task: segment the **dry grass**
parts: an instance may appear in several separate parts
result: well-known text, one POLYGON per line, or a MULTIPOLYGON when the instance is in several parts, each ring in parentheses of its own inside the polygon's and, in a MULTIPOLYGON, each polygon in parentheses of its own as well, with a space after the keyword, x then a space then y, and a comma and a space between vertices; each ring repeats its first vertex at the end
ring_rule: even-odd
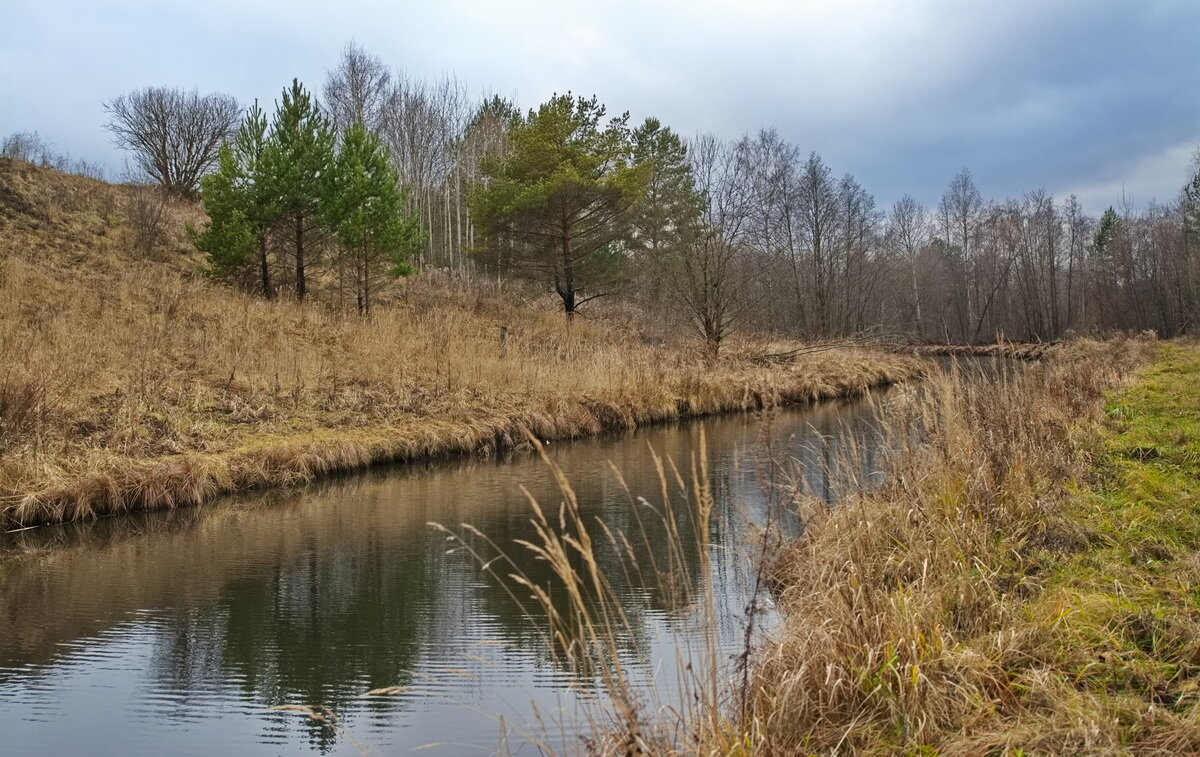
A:
POLYGON ((611 304, 568 326, 550 300, 500 282, 463 279, 429 271, 397 287, 388 304, 366 319, 324 303, 269 302, 206 281, 181 229, 185 221, 197 222, 195 206, 171 205, 151 253, 137 252, 145 240, 125 210, 138 201, 137 188, 119 187, 0 159, 0 380, 0 528, 197 503, 229 490, 303 482, 328 471, 353 468, 379 461, 476 452, 523 443, 522 427, 544 440, 571 437, 694 415, 759 407, 765 400, 800 402, 859 393, 873 385, 914 377, 924 369, 913 359, 850 349, 783 366, 760 366, 752 358, 780 347, 743 339, 714 367, 698 359, 698 347, 628 307, 611 304))
MULTIPOLYGON (((612 468, 617 482, 628 498, 632 520, 628 530, 613 529, 602 520, 586 518, 567 475, 546 454, 537 438, 529 439, 553 474, 562 498, 555 509, 527 494, 537 539, 502 545, 467 523, 457 531, 434 523, 491 574, 541 631, 547 652, 584 681, 592 681, 604 697, 577 702, 590 732, 578 735, 580 749, 589 753, 633 755, 687 753, 706 748, 713 733, 724 730, 725 693, 720 683, 726 677, 715 629, 717 623, 710 571, 710 537, 715 505, 702 432, 699 451, 685 468, 650 451, 658 476, 659 492, 646 498, 630 490, 619 470, 612 468), (645 672, 657 666, 648 649, 639 643, 638 622, 629 616, 621 596, 636 596, 646 592, 657 593, 670 607, 694 609, 688 614, 700 630, 696 640, 679 649, 679 672, 674 691, 661 691, 662 682, 647 681, 645 672), (550 580, 542 583, 526 574, 510 556, 512 549, 526 550, 549 567, 550 580), (601 554, 607 550, 622 556, 620 571, 606 572, 601 554), (639 547, 644 549, 647 558, 637 559, 639 547), (697 560, 687 558, 693 549, 697 560)), ((520 734, 542 753, 556 754, 559 742, 543 722, 545 732, 520 734)))
POLYGON ((786 630, 756 672, 754 716, 739 725, 755 753, 889 752, 975 754, 1028 750, 1037 753, 1162 753, 1200 750, 1200 714, 1195 697, 1164 699, 1156 686, 1178 693, 1196 684, 1197 644, 1194 599, 1130 604, 1121 585, 1133 586, 1128 570, 1104 555, 1110 538, 1098 528, 1087 483, 1092 481, 1105 396, 1151 349, 1148 342, 1080 343, 1066 348, 1046 366, 996 384, 937 379, 894 416, 893 438, 903 439, 884 487, 854 495, 833 510, 810 506, 805 537, 788 549, 778 568, 779 597, 787 617, 786 630), (1133 659, 1111 639, 1141 632, 1120 627, 1137 619, 1182 644, 1133 659), (1088 564, 1101 565, 1103 590, 1082 594, 1074 587, 1088 564), (1127 616, 1086 607, 1090 602, 1123 606, 1127 616), (1130 681, 1156 669, 1155 686, 1130 681))
MULTIPOLYGON (((888 398, 886 432, 893 445, 885 484, 867 489, 851 485, 836 505, 796 496, 805 534, 771 557, 775 594, 785 620, 736 691, 700 685, 681 711, 648 711, 618 674, 605 678, 610 708, 594 719, 593 751, 617 754, 1026 754, 1176 754, 1200 752, 1200 519, 1200 403, 1200 349, 1168 346, 1152 368, 1141 370, 1134 388, 1104 403, 1160 347, 1149 339, 1064 344, 1049 362, 992 382, 955 372, 888 398)), ((557 522, 534 504, 542 541, 528 546, 555 566, 558 581, 576 588, 579 622, 564 625, 554 604, 540 602, 553 627, 571 626, 548 642, 568 651, 589 650, 591 668, 618 659, 620 612, 588 559, 593 539, 615 539, 603 526, 580 523, 568 482, 561 478, 565 507, 557 522)), ((702 504, 712 496, 704 475, 692 475, 692 499, 702 504)), ((697 659, 694 682, 729 680, 697 659)))

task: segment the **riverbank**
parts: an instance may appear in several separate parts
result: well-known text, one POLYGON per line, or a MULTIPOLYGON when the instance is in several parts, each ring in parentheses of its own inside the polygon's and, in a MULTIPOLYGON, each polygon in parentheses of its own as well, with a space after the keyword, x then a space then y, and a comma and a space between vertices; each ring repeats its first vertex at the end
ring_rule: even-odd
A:
POLYGON ((1075 344, 1060 348, 1046 365, 993 385, 934 378, 913 412, 896 411, 898 428, 923 427, 933 443, 904 448, 893 459, 888 484, 850 497, 833 510, 809 503, 806 536, 784 550, 775 579, 786 622, 776 644, 762 655, 747 693, 752 704, 742 723, 711 736, 721 752, 754 753, 1192 753, 1200 749, 1200 559, 1200 350, 1194 345, 1132 341, 1075 344))
MULTIPOLYGON (((467 320, 438 338, 443 343, 424 365, 394 354, 399 381, 360 379, 380 368, 364 366, 351 349, 322 359, 308 372, 279 387, 275 374, 245 376, 233 367, 225 379, 208 369, 185 381, 134 382, 132 391, 80 381, 44 389, 53 379, 42 373, 19 390, 41 393, 58 408, 25 434, 38 440, 7 455, 0 467, 1 524, 9 528, 123 512, 200 504, 225 492, 302 483, 321 475, 391 461, 487 453, 525 443, 524 429, 549 442, 702 415, 860 395, 870 388, 916 377, 926 369, 919 361, 864 351, 850 351, 802 364, 766 368, 733 356, 712 367, 674 351, 604 341, 593 323, 563 331, 548 320, 513 329, 509 349, 529 351, 520 357, 497 358, 486 324, 471 323, 461 312, 391 313, 367 324, 335 324, 354 341, 356 331, 392 330, 400 320, 437 327, 448 317, 467 320)), ((157 355, 129 356, 128 372, 144 371, 174 351, 168 341, 157 355)), ((290 360, 306 359, 302 344, 288 348, 290 360)), ((122 362, 111 349, 106 361, 122 362)))
POLYGON ((137 191, 2 159, 0 173, 0 366, 0 530, 119 513, 199 504, 227 492, 302 483, 321 475, 386 462, 488 452, 525 443, 524 428, 548 442, 701 415, 859 395, 871 387, 921 376, 927 365, 916 358, 860 349, 836 350, 767 366, 757 356, 793 350, 796 345, 743 335, 731 340, 715 365, 701 359, 702 348, 683 328, 627 305, 603 302, 568 324, 549 297, 508 282, 428 271, 396 286, 368 319, 321 302, 270 301, 207 281, 200 273, 202 263, 183 233, 184 222, 198 223, 194 205, 165 205, 161 231, 153 247, 141 247, 133 214, 137 191))
MULTIPOLYGON (((966 359, 987 358, 1005 360, 1037 361, 1045 359, 1066 342, 1061 341, 1020 343, 1007 341, 985 344, 906 344, 881 340, 873 344, 897 354, 926 358, 957 358, 966 359)), ((871 339, 860 340, 852 339, 841 340, 833 339, 822 342, 803 345, 797 350, 763 354, 759 362, 786 362, 800 355, 811 354, 852 345, 872 345, 871 339)))
POLYGON ((917 345, 900 348, 903 353, 926 357, 951 357, 960 358, 983 357, 1032 361, 1044 359, 1063 343, 1055 341, 1051 342, 1021 343, 1007 342, 977 345, 917 345))

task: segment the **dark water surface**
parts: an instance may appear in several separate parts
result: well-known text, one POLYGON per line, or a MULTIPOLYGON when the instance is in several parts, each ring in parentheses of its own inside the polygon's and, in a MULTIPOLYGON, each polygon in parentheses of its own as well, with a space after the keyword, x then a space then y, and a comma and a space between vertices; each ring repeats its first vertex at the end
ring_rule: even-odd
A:
MULTIPOLYGON (((585 704, 600 695, 593 681, 548 658, 541 619, 525 614, 500 581, 483 573, 477 560, 428 523, 472 524, 500 544, 533 537, 524 487, 551 509, 563 500, 546 465, 530 453, 517 453, 500 460, 465 460, 425 466, 399 466, 339 478, 299 491, 266 493, 201 508, 0 535, 0 754, 274 754, 303 752, 396 754, 432 743, 429 754, 492 754, 504 741, 512 754, 538 754, 530 735, 560 749, 576 744, 585 704), (269 709, 281 705, 325 706, 339 716, 337 729, 295 712, 269 709), (365 696, 369 689, 407 687, 392 696, 365 696)), ((732 416, 648 429, 630 435, 552 445, 548 451, 574 485, 586 516, 634 535, 640 517, 647 533, 629 540, 643 566, 663 560, 664 527, 632 501, 609 466, 619 467, 632 493, 661 508, 661 485, 649 449, 676 461, 685 474, 704 430, 717 503, 704 562, 696 539, 683 539, 688 587, 667 593, 656 586, 621 585, 631 627, 621 644, 650 704, 671 705, 681 664, 701 649, 695 596, 714 595, 720 656, 730 659, 740 647, 750 582, 746 523, 764 518, 764 440, 775 458, 795 458, 818 495, 825 489, 823 470, 838 448, 854 443, 867 475, 877 466, 879 394, 867 400, 780 411, 767 434, 756 416, 732 416)), ((539 584, 550 580, 546 567, 518 546, 507 547, 517 566, 539 584)), ((606 575, 623 574, 620 552, 606 543, 598 551, 606 575)), ((691 513, 675 499, 679 524, 691 523, 691 513)))

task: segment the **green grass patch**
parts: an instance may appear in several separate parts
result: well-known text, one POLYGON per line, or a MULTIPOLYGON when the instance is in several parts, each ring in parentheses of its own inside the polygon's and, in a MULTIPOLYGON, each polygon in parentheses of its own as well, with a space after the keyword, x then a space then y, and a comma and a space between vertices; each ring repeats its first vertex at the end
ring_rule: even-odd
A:
POLYGON ((1077 491, 1072 501, 1080 521, 1094 530, 1092 548, 1056 559, 1051 578, 1029 614, 1035 625, 1050 629, 1048 641, 1053 644, 1052 665, 1068 684, 1107 709, 1117 719, 1130 747, 1142 743, 1151 724, 1161 725, 1159 714, 1171 713, 1200 728, 1200 541, 1200 350, 1195 345, 1163 345, 1156 360, 1139 370, 1130 386, 1111 398, 1106 407, 1106 421, 1093 458, 1097 476, 1094 488, 1077 491))

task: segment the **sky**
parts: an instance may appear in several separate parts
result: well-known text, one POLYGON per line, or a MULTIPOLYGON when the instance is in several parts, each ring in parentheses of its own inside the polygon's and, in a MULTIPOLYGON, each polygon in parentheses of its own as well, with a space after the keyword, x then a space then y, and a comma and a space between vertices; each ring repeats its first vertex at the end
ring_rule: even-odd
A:
POLYGON ((1124 202, 1135 208, 1176 199, 1200 145, 1200 0, 740 0, 608 0, 408 1, 212 0, 201 2, 150 0, 3 0, 0 4, 0 138, 17 131, 35 131, 63 154, 102 164, 116 177, 126 162, 105 131, 103 102, 135 89, 156 85, 230 93, 241 101, 272 103, 295 76, 317 93, 346 43, 352 40, 391 66, 423 80, 453 73, 478 95, 498 93, 529 109, 558 91, 597 96, 613 112, 630 111, 634 122, 654 115, 685 137, 706 131, 730 139, 771 127, 805 154, 817 151, 836 174, 852 173, 884 209, 905 193, 934 206, 955 174, 968 167, 984 198, 1000 200, 1042 188, 1061 198, 1074 193, 1091 214, 1124 202))

